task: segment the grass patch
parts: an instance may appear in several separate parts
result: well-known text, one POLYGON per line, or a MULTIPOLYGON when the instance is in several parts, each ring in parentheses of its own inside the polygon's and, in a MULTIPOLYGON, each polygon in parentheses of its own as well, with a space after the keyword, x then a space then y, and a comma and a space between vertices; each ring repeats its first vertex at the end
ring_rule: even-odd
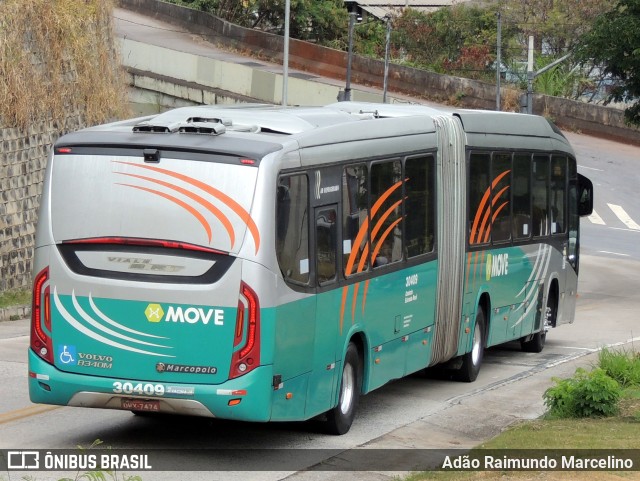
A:
POLYGON ((619 350, 612 350, 604 348, 600 352, 598 358, 598 366, 605 371, 608 376, 616 380, 622 387, 640 386, 640 355, 636 352, 623 349, 619 350))
POLYGON ((480 445, 479 449, 617 449, 635 449, 640 448, 640 424, 631 417, 617 417, 599 418, 538 420, 517 425, 491 440, 480 445))
POLYGON ((27 305, 31 304, 31 292, 25 289, 25 290, 8 291, 6 292, 0 293, 0 308, 4 308, 16 306, 27 305))
MULTIPOLYGON (((473 451, 492 450, 541 450, 552 455, 559 450, 589 450, 640 449, 640 357, 637 352, 621 350, 614 351, 603 349, 593 370, 589 372, 579 368, 571 379, 554 379, 556 385, 545 392, 544 396, 549 410, 544 418, 515 425, 495 438, 476 447, 473 451), (602 396, 612 389, 609 383, 614 383, 619 391, 613 416, 599 410, 589 410, 589 415, 582 413, 584 406, 599 405, 607 396, 602 396), (582 407, 576 410, 576 399, 582 407), (559 404, 566 409, 556 410, 559 404), (566 418, 560 418, 557 414, 564 414, 566 418)), ((625 480, 640 481, 640 472, 568 471, 480 471, 476 472, 456 471, 414 473, 404 481, 451 480, 473 481, 480 480, 539 480, 543 481, 574 480, 594 481, 625 480)))
MULTIPOLYGON (((522 423, 512 427, 493 439, 478 446, 476 450, 507 449, 540 449, 550 452, 561 449, 640 449, 640 398, 633 398, 636 403, 635 410, 629 413, 621 406, 619 416, 594 419, 544 419, 522 423)), ((456 480, 469 481, 486 480, 490 481, 517 480, 538 480, 542 481, 575 480, 593 481, 608 480, 640 480, 640 472, 612 472, 596 471, 592 472, 544 471, 529 472, 507 471, 486 471, 472 472, 452 471, 414 473, 403 481, 425 481, 432 480, 443 481, 456 480)), ((622 405, 628 398, 621 400, 622 405)))

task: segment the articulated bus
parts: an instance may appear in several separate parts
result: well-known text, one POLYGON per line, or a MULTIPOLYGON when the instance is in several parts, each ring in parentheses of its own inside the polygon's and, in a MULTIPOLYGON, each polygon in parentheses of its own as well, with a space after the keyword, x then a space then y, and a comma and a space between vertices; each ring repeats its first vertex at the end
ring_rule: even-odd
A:
POLYGON ((260 422, 322 419, 329 433, 344 434, 352 425, 360 396, 402 377, 438 364, 458 380, 472 382, 479 374, 484 348, 519 340, 524 351, 541 352, 548 329, 574 320, 579 262, 579 216, 590 214, 593 204, 593 184, 577 172, 575 155, 562 133, 543 117, 498 112, 466 111, 443 112, 425 106, 345 103, 310 108, 257 105, 184 107, 153 116, 100 126, 65 135, 55 143, 48 164, 37 231, 29 367, 30 398, 36 403, 127 410, 140 414, 160 412, 260 422))

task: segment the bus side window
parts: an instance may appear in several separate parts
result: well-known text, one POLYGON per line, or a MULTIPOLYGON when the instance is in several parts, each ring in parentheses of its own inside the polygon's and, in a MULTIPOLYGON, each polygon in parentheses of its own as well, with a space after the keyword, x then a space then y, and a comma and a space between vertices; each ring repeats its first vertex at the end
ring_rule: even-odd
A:
POLYGON ((551 207, 551 234, 565 234, 567 226, 565 208, 565 203, 567 184, 567 157, 554 155, 551 162, 551 181, 550 185, 551 207))
POLYGON ((533 215, 533 237, 548 236, 550 231, 549 226, 548 189, 549 175, 549 157, 545 155, 535 155, 533 162, 533 176, 532 193, 533 215))
POLYGON ((474 152, 470 154, 469 165, 469 193, 468 197, 469 207, 469 212, 468 216, 469 224, 469 245, 485 244, 490 242, 490 230, 487 224, 489 216, 490 202, 490 190, 491 188, 489 179, 491 154, 474 152))
POLYGON ((342 216, 343 220, 342 233, 342 246, 344 273, 345 277, 368 270, 368 259, 362 255, 369 249, 365 249, 368 244, 368 226, 367 222, 368 214, 368 184, 367 167, 363 165, 347 166, 343 172, 342 216))
POLYGON ((498 178, 502 179, 492 187, 491 199, 491 238, 494 243, 509 241, 511 238, 511 207, 510 203, 511 173, 512 169, 511 162, 511 153, 505 153, 499 152, 493 154, 492 165, 492 172, 491 179, 494 184, 498 178))
POLYGON ((375 163, 371 167, 371 260, 375 267, 381 266, 400 261, 403 257, 402 240, 403 219, 402 212, 402 170, 400 160, 375 163))
POLYGON ((336 211, 333 207, 317 211, 316 220, 316 238, 317 270, 317 276, 318 284, 322 285, 332 281, 336 278, 336 211))
POLYGON ((308 199, 308 183, 306 175, 302 174, 280 178, 277 185, 276 214, 276 254, 279 266, 285 281, 303 285, 309 284, 309 274, 308 199))
POLYGON ((513 235, 514 239, 528 239, 531 235, 531 197, 530 193, 531 187, 531 154, 515 154, 513 161, 513 183, 512 187, 513 211, 513 235))
POLYGON ((405 208, 406 223, 405 228, 406 243, 405 250, 408 259, 421 254, 432 252, 434 248, 435 216, 434 158, 432 154, 427 156, 407 159, 405 163, 405 193, 406 197, 405 208))

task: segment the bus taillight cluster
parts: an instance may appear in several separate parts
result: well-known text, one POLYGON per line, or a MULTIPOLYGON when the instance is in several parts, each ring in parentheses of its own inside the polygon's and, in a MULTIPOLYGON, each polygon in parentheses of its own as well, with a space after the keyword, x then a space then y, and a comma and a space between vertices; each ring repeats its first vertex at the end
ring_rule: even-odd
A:
POLYGON ((245 374, 259 366, 260 362, 260 313, 258 296, 245 282, 241 283, 236 323, 236 327, 234 339, 234 349, 229 378, 235 378, 245 374))
POLYGON ((34 352, 46 361, 53 364, 53 354, 52 343, 50 335, 51 331, 51 322, 50 293, 48 284, 49 274, 48 268, 44 268, 35 278, 33 290, 31 333, 31 338, 30 345, 34 352))

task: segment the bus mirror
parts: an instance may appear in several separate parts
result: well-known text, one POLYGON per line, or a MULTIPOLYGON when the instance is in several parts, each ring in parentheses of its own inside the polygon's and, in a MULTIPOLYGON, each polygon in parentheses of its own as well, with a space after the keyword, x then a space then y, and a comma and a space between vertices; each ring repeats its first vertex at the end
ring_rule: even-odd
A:
POLYGON ((578 173, 578 214, 581 216, 586 216, 591 215, 593 208, 593 185, 591 181, 586 177, 578 173))

